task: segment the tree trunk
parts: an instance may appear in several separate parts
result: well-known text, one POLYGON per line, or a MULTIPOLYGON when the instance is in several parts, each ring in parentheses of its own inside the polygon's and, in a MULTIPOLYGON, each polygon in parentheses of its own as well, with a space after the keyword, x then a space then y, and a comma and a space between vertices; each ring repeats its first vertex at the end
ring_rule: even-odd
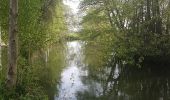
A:
POLYGON ((166 34, 169 34, 170 21, 170 12, 169 14, 170 6, 170 0, 168 3, 168 8, 167 6, 168 11, 166 24, 166 34))
POLYGON ((151 11, 150 13, 151 1, 149 0, 147 0, 147 11, 146 20, 149 21, 151 20, 151 11))
POLYGON ((2 47, 1 34, 2 34, 1 31, 1 24, 0 27, 0 72, 2 69, 2 62, 1 57, 2 51, 2 47))
POLYGON ((17 25, 18 9, 18 0, 10 0, 9 18, 9 36, 8 51, 8 65, 7 80, 6 84, 9 89, 10 87, 10 89, 16 86, 17 72, 17 25))
POLYGON ((156 5, 155 3, 156 7, 156 15, 157 13, 156 20, 156 33, 161 34, 162 34, 162 21, 160 13, 160 9, 159 6, 160 8, 159 4, 159 0, 155 0, 156 5))
POLYGON ((151 20, 151 10, 150 12, 151 8, 150 9, 151 5, 151 2, 152 1, 148 0, 147 0, 146 4, 147 2, 146 6, 147 6, 146 18, 147 24, 148 22, 146 29, 147 27, 147 32, 151 33, 150 32, 152 31, 151 20))

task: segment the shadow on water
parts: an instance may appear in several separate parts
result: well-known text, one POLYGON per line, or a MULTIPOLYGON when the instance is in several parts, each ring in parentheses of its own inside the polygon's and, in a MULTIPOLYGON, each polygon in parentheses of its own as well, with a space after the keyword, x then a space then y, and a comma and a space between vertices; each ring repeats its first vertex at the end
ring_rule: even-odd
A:
POLYGON ((169 74, 170 69, 167 67, 165 68, 164 66, 160 67, 151 67, 151 65, 149 66, 144 66, 146 67, 139 68, 135 66, 134 67, 130 66, 121 67, 121 71, 119 77, 115 80, 113 81, 114 78, 112 78, 112 80, 108 82, 109 86, 105 89, 107 89, 107 91, 103 97, 102 98, 102 99, 113 100, 113 99, 118 100, 169 100, 170 98, 170 86, 169 88, 170 82, 170 76, 169 78, 170 72, 169 74))
MULTIPOLYGON (((100 73, 96 73, 96 76, 93 76, 92 80, 95 81, 96 81, 100 84, 104 84, 102 86, 103 89, 101 89, 103 93, 102 95, 96 96, 95 92, 92 93, 92 91, 90 92, 79 93, 79 99, 77 100, 170 100, 170 76, 170 72, 169 74, 170 69, 163 69, 155 68, 153 69, 148 66, 147 67, 139 68, 132 66, 121 67, 117 65, 114 68, 113 74, 112 77, 109 79, 108 80, 109 75, 108 75, 106 80, 100 81, 96 78, 94 77, 97 77, 97 74, 102 74, 100 73)), ((95 84, 93 88, 99 89, 97 88, 99 87, 95 87, 95 84)))
POLYGON ((66 58, 66 67, 62 70, 61 75, 61 79, 60 84, 58 87, 58 95, 55 96, 55 100, 170 100, 170 72, 169 74, 170 68, 163 66, 156 67, 155 65, 145 65, 144 67, 140 68, 136 66, 131 66, 119 64, 112 64, 113 67, 105 67, 97 69, 97 67, 95 66, 91 66, 84 62, 85 55, 84 54, 84 44, 86 43, 79 41, 75 41, 71 42, 67 42, 66 58))

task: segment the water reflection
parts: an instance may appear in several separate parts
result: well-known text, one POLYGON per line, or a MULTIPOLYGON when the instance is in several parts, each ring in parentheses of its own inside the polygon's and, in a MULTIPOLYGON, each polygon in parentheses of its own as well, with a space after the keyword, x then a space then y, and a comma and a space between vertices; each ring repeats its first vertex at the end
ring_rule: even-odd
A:
POLYGON ((110 81, 107 83, 112 84, 107 89, 108 91, 103 98, 107 98, 107 100, 114 100, 112 99, 119 100, 170 100, 170 91, 169 84, 170 86, 169 70, 168 68, 164 69, 164 67, 161 67, 157 68, 156 66, 152 68, 150 66, 141 68, 133 67, 125 66, 127 67, 122 68, 122 70, 118 79, 116 80, 114 80, 114 78, 111 79, 115 81, 110 81), (112 83, 109 83, 110 82, 112 83))
POLYGON ((83 49, 84 43, 80 41, 76 41, 72 42, 68 42, 67 44, 66 61, 67 66, 63 69, 61 76, 61 80, 60 84, 58 88, 59 91, 57 97, 56 95, 55 100, 170 100, 170 72, 169 74, 170 69, 167 67, 146 66, 141 68, 139 68, 135 66, 124 66, 119 64, 113 64, 109 67, 105 67, 97 69, 95 69, 99 67, 89 65, 84 63, 84 58, 83 49))
POLYGON ((83 56, 82 47, 83 43, 78 41, 73 41, 75 42, 68 42, 67 45, 67 57, 66 61, 67 65, 65 69, 63 71, 61 77, 61 82, 59 88, 59 93, 57 97, 56 96, 56 100, 76 100, 77 98, 77 94, 78 92, 82 92, 86 90, 87 90, 88 87, 82 83, 81 77, 86 77, 88 75, 88 71, 84 68, 86 66, 83 63, 83 56))

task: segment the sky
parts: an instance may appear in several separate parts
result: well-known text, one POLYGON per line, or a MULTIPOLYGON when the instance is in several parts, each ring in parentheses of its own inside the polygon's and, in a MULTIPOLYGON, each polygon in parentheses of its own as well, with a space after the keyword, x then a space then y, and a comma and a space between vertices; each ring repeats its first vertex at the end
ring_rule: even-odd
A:
POLYGON ((74 17, 74 20, 71 19, 73 18, 69 19, 68 23, 69 23, 68 27, 69 27, 70 32, 76 32, 80 30, 80 27, 78 23, 80 22, 79 19, 80 21, 79 14, 78 15, 79 8, 80 0, 63 0, 63 3, 71 8, 71 11, 74 17))
POLYGON ((67 5, 72 9, 73 13, 78 13, 78 9, 79 11, 78 7, 80 2, 80 0, 65 0, 62 2, 66 5, 67 5))

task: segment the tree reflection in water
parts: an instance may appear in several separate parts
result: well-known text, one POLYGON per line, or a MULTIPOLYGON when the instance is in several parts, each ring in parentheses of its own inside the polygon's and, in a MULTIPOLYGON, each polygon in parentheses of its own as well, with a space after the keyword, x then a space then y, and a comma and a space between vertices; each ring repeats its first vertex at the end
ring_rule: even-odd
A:
POLYGON ((126 67, 128 66, 120 68, 122 69, 119 76, 115 79, 113 76, 107 83, 107 87, 105 88, 107 92, 105 92, 104 96, 101 98, 107 98, 107 100, 114 100, 112 99, 119 100, 169 100, 170 98, 170 91, 169 84, 170 86, 169 70, 164 70, 167 68, 163 67, 147 67, 139 68, 130 66, 126 67))

